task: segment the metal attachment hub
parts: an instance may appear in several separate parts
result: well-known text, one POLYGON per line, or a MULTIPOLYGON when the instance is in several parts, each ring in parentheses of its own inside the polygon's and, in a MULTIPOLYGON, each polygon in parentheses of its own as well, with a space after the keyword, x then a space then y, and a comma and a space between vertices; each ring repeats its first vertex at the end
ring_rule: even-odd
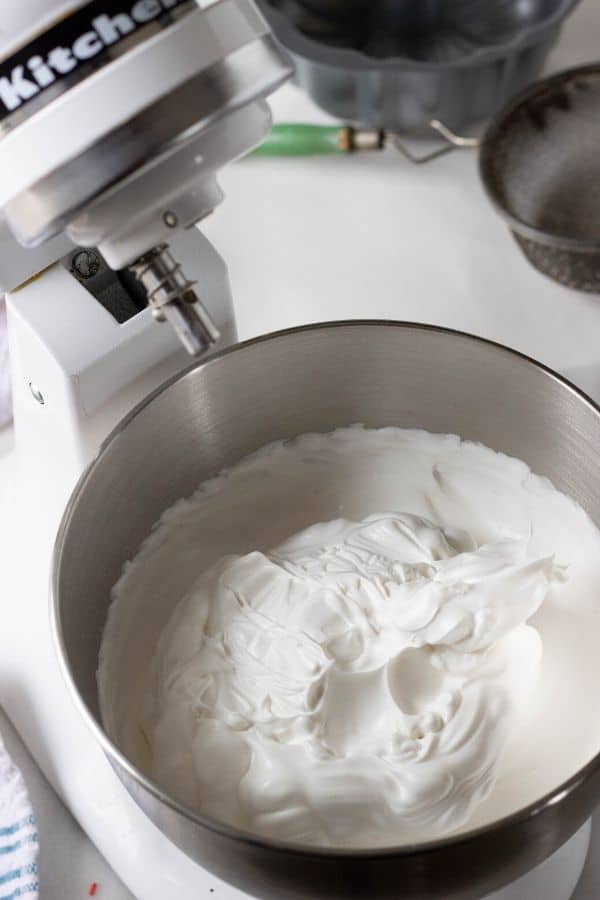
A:
POLYGON ((220 339, 220 333, 193 289, 195 283, 187 278, 165 243, 154 248, 135 262, 130 267, 146 291, 149 305, 156 320, 162 322, 169 320, 189 354, 196 356, 205 352, 220 339))

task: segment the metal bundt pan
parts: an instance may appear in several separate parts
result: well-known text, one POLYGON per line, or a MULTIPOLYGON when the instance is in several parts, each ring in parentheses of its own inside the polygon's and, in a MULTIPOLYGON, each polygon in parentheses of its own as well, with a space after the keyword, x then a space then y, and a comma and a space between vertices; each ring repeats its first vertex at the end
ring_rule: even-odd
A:
POLYGON ((415 131, 437 118, 452 130, 489 116, 539 74, 549 50, 558 37, 563 22, 579 0, 354 0, 257 0, 280 43, 291 53, 295 66, 295 80, 322 109, 345 122, 396 131, 415 131))

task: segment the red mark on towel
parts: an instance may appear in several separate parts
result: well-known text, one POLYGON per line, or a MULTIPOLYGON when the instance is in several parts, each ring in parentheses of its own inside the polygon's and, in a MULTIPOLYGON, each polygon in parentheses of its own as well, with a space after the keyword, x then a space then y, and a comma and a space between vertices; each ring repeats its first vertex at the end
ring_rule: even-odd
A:
POLYGON ((89 896, 93 896, 97 893, 98 886, 96 882, 92 882, 89 887, 88 894, 89 896))

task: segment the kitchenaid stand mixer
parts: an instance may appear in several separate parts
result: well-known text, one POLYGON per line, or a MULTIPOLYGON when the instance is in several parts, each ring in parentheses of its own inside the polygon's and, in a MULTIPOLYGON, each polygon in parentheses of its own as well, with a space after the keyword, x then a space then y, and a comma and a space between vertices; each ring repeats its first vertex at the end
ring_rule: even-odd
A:
MULTIPOLYGON (((220 167, 258 144, 271 126, 264 97, 289 74, 260 16, 247 0, 197 4, 188 0, 164 0, 71 2, 32 0, 5 14, 0 82, 0 200, 7 225, 0 239, 0 279, 8 297, 17 454, 3 465, 4 509, 2 543, 7 562, 0 641, 0 699, 47 776, 104 855, 140 900, 209 895, 232 898, 244 896, 199 868, 162 835, 127 795, 69 698, 53 651, 47 615, 47 583, 54 535, 71 489, 107 434, 134 405, 190 360, 181 345, 194 354, 220 349, 237 339, 225 266, 214 250, 192 226, 222 200, 215 176, 220 167), (169 320, 174 331, 154 320, 169 320)), ((589 824, 538 869, 496 896, 505 900, 529 897, 565 900, 572 892, 586 856, 589 824)))

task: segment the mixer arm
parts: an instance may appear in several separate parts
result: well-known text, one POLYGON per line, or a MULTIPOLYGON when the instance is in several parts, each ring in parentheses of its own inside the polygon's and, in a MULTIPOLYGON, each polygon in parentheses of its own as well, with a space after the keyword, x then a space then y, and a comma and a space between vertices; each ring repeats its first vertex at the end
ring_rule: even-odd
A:
MULTIPOLYGON (((224 165, 260 144, 272 122, 264 99, 291 73, 253 0, 21 0, 0 8, 0 209, 10 231, 23 247, 36 248, 61 235, 84 247, 95 247, 113 270, 130 267, 144 288, 157 321, 169 320, 190 353, 198 355, 218 339, 218 332, 194 291, 194 286, 168 249, 169 238, 208 215, 223 198, 216 177, 224 165)), ((48 253, 32 254, 26 278, 48 263, 48 253)), ((11 261, 0 261, 1 272, 11 261)))

